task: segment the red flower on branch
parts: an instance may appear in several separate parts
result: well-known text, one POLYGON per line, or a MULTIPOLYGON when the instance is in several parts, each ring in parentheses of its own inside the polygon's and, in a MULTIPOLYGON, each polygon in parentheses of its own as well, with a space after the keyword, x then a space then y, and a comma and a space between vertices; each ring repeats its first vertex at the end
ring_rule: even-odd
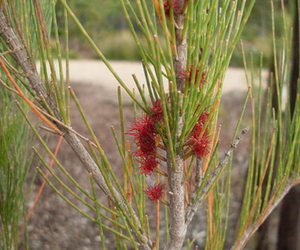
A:
POLYGON ((150 155, 147 157, 142 157, 137 161, 141 163, 141 167, 140 165, 139 169, 141 173, 142 174, 149 175, 153 173, 154 169, 158 166, 159 162, 157 161, 155 156, 154 155, 150 155))
MULTIPOLYGON (((188 74, 187 73, 185 70, 180 73, 180 75, 181 75, 185 78, 188 83, 191 83, 192 79, 193 70, 193 66, 194 68, 193 63, 190 67, 188 74)), ((200 86, 202 86, 205 82, 205 80, 206 72, 202 72, 200 82, 200 86)), ((194 83, 195 85, 198 81, 199 73, 199 67, 196 68, 194 83)))
POLYGON ((165 186, 161 184, 157 184, 153 186, 149 185, 148 184, 148 188, 145 190, 143 191, 148 195, 148 199, 153 202, 155 202, 163 198, 164 190, 165 190, 165 186))
POLYGON ((210 151, 210 139, 207 133, 207 131, 206 130, 201 138, 193 138, 193 143, 192 150, 194 154, 197 158, 201 158, 207 155, 210 151))
POLYGON ((198 122, 196 124, 193 129, 191 133, 192 145, 192 151, 194 155, 198 158, 201 158, 207 155, 210 151, 210 140, 207 129, 203 132, 203 128, 205 123, 206 122, 209 115, 206 111, 203 111, 199 118, 198 122))
POLYGON ((136 143, 139 148, 137 152, 136 153, 137 156, 146 156, 150 154, 152 154, 156 152, 156 137, 157 135, 155 131, 155 127, 153 122, 151 118, 146 115, 139 118, 132 124, 131 128, 127 134, 132 135, 134 138, 135 143, 136 143))
POLYGON ((161 100, 158 99, 158 100, 152 102, 154 107, 150 108, 151 115, 151 119, 155 122, 162 121, 163 117, 163 111, 161 103, 161 100))
POLYGON ((199 137, 202 131, 204 125, 209 115, 206 111, 203 111, 199 118, 198 122, 196 124, 193 129, 191 136, 195 138, 199 137))
MULTIPOLYGON (((170 2, 169 0, 165 0, 163 4, 166 17, 169 18, 170 16, 170 11, 171 7, 170 2)), ((178 14, 180 13, 180 9, 179 0, 172 0, 173 5, 174 13, 178 14)))
POLYGON ((130 130, 126 133, 134 137, 134 140, 138 148, 134 155, 137 161, 141 163, 141 165, 139 168, 141 173, 147 175, 152 173, 159 163, 156 158, 157 146, 157 141, 158 134, 155 127, 155 122, 160 122, 163 118, 163 114, 161 102, 160 100, 155 100, 157 101, 153 101, 153 105, 150 109, 150 115, 143 115, 137 118, 137 119, 132 125, 130 130))

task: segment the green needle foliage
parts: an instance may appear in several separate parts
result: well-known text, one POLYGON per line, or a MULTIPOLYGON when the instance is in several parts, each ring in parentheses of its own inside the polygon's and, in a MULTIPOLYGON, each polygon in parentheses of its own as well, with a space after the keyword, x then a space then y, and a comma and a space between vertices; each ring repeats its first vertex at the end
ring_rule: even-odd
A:
MULTIPOLYGON (((219 134, 217 122, 224 78, 234 50, 256 0, 203 0, 151 0, 119 0, 120 7, 142 59, 146 82, 142 82, 134 76, 137 92, 128 88, 82 25, 65 0, 58 0, 64 19, 57 22, 56 1, 23 0, 21 5, 19 1, 2 1, 0 13, 0 31, 2 48, 1 67, 6 78, 2 79, 11 91, 20 96, 43 122, 42 128, 64 139, 78 157, 90 178, 90 189, 85 189, 71 175, 52 152, 31 119, 23 112, 26 119, 47 154, 69 181, 65 183, 50 166, 46 158, 35 148, 35 153, 52 178, 46 176, 43 169, 37 168, 38 172, 56 193, 73 208, 98 226, 102 249, 109 249, 113 245, 106 245, 104 240, 106 233, 115 235, 114 248, 119 249, 193 249, 195 240, 187 240, 193 219, 198 210, 206 209, 207 220, 205 241, 200 244, 206 249, 223 249, 227 236, 230 206, 232 160, 231 156, 245 134, 251 129, 252 133, 251 149, 243 202, 236 236, 231 249, 243 249, 253 234, 291 188, 300 182, 299 171, 299 94, 293 117, 288 106, 285 113, 274 112, 271 105, 272 89, 264 93, 263 84, 259 86, 258 94, 254 93, 256 79, 249 77, 249 90, 232 139, 224 156, 218 157, 219 134), (136 120, 127 128, 125 123, 120 88, 118 94, 121 136, 111 127, 122 165, 123 178, 119 178, 96 136, 78 99, 69 82, 69 24, 75 25, 110 71, 134 103, 136 120), (89 133, 85 135, 73 129, 70 114, 71 101, 75 104, 89 133), (243 130, 240 126, 248 100, 252 109, 252 123, 243 130), (29 92, 24 94, 19 88, 19 84, 28 88, 29 92), (38 73, 35 64, 36 59, 40 60, 41 67, 38 73), (127 142, 126 132, 134 139, 127 142), (76 203, 66 196, 65 192, 72 196, 76 203), (100 199, 100 192, 106 196, 106 200, 100 199), (78 206, 78 201, 85 209, 78 206), (17 71, 13 65, 18 65, 17 71)), ((289 75, 291 52, 289 25, 283 13, 284 35, 281 49, 277 47, 274 24, 273 46, 276 70, 272 81, 279 99, 277 110, 284 109, 281 100, 283 85, 289 75)))
MULTIPOLYGON (((24 190, 29 171, 32 158, 32 154, 29 148, 33 141, 33 137, 31 132, 22 115, 19 111, 15 102, 16 98, 13 93, 1 86, 0 91, 1 104, 0 102, 0 166, 0 248, 4 250, 17 249, 20 236, 25 235, 26 231, 24 227, 26 225, 25 214, 26 216, 28 197, 24 190)), ((25 104, 22 104, 26 114, 28 113, 29 109, 25 104)), ((2 75, 2 80, 6 79, 2 75)), ((20 97, 16 99, 20 102, 20 97)))

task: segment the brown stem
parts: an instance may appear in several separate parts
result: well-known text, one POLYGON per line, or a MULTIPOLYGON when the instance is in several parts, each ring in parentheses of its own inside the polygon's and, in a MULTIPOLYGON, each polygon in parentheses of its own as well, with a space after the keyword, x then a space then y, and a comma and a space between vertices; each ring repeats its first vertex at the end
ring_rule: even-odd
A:
MULTIPOLYGON (((169 187, 169 192, 173 194, 169 196, 170 210, 170 239, 166 246, 165 245, 165 250, 176 250, 181 249, 186 235, 187 229, 187 225, 185 222, 185 196, 184 173, 184 160, 182 152, 177 152, 177 155, 175 157, 175 162, 176 166, 173 166, 172 161, 171 153, 167 150, 168 181, 169 187)), ((178 91, 184 92, 185 83, 185 79, 182 73, 186 70, 187 54, 187 37, 182 35, 185 17, 185 13, 174 13, 174 21, 176 24, 175 28, 176 54, 173 59, 173 62, 175 70, 177 87, 178 91)), ((178 127, 178 136, 180 136, 184 122, 184 117, 180 117, 178 127)), ((184 3, 184 0, 179 0, 178 4, 182 7, 184 3)))
POLYGON ((243 137, 245 133, 249 132, 249 127, 247 127, 243 129, 241 134, 237 136, 236 140, 235 141, 231 143, 231 145, 229 149, 225 154, 225 156, 222 161, 220 161, 218 165, 213 171, 210 177, 203 186, 200 193, 197 197, 197 198, 193 203, 187 210, 186 215, 186 225, 189 225, 192 220, 193 216, 194 216, 198 209, 198 208, 205 198, 206 198, 209 191, 214 184, 217 179, 218 176, 222 171, 226 165, 229 159, 229 158, 233 151, 238 145, 240 141, 243 137))
MULTIPOLYGON (((246 244, 254 233, 259 227, 267 218, 271 213, 278 205, 291 189, 293 187, 299 184, 300 180, 299 176, 292 176, 287 181, 279 197, 277 197, 276 200, 270 200, 269 204, 264 210, 254 224, 250 225, 246 232, 244 233, 242 238, 230 249, 232 250, 243 250, 246 244)), ((273 194, 272 199, 275 199, 275 198, 277 194, 278 190, 279 189, 275 190, 273 194)))
POLYGON ((187 56, 187 39, 185 35, 182 40, 182 32, 185 15, 183 14, 181 15, 176 15, 175 18, 175 24, 176 22, 177 26, 175 29, 176 46, 177 50, 177 55, 173 60, 175 70, 176 74, 177 89, 183 93, 184 92, 185 82, 185 78, 183 74, 181 73, 186 70, 187 56))
POLYGON ((168 167, 168 174, 169 178, 168 182, 169 186, 169 191, 173 194, 169 196, 170 212, 170 241, 166 244, 165 250, 176 250, 181 249, 186 235, 187 228, 185 224, 185 204, 184 199, 185 195, 184 174, 183 162, 183 158, 179 155, 176 156, 176 171, 170 162, 172 162, 169 152, 167 159, 168 167))

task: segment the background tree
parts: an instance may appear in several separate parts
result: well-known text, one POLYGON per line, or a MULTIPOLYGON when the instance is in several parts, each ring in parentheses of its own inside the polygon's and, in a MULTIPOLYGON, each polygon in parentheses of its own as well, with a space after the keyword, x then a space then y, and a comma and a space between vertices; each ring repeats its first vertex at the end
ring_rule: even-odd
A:
MULTIPOLYGON (((280 211, 280 218, 278 236, 278 244, 277 249, 283 249, 290 250, 299 249, 300 245, 299 237, 300 233, 300 210, 299 212, 300 204, 300 186, 298 185, 291 190, 284 199, 281 206, 280 211)), ((299 3, 300 2, 296 1, 294 10, 295 10, 294 18, 293 31, 293 41, 292 46, 293 46, 291 74, 289 86, 290 96, 290 107, 291 117, 295 116, 295 112, 297 101, 297 95, 299 87, 299 33, 299 3)))

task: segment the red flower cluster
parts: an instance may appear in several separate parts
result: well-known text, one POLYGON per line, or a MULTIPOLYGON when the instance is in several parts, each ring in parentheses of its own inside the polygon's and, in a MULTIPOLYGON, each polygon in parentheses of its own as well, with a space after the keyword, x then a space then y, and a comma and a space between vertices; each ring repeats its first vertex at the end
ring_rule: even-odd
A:
POLYGON ((163 196, 165 188, 165 186, 160 184, 157 184, 153 186, 149 185, 148 186, 147 190, 145 190, 143 191, 147 194, 150 201, 155 202, 161 199, 163 196))
MULTIPOLYGON (((188 77, 186 71, 184 70, 180 75, 184 76, 184 77, 189 84, 192 80, 193 65, 191 65, 189 70, 188 77)), ((205 82, 206 71, 205 73, 204 71, 201 75, 200 86, 202 86, 205 82)), ((196 70, 195 74, 195 78, 194 83, 197 83, 199 75, 199 67, 197 67, 196 70)))
POLYGON ((202 131, 204 125, 209 115, 206 111, 203 111, 200 116, 198 121, 194 127, 192 133, 192 137, 196 138, 199 137, 202 131))
POLYGON ((203 111, 191 134, 192 143, 192 151, 195 156, 199 158, 201 158, 205 156, 209 153, 210 149, 210 140, 207 129, 203 133, 203 127, 209 115, 206 111, 203 111), (202 133, 204 134, 200 137, 202 133))
POLYGON ((163 117, 163 112, 161 102, 158 98, 158 100, 152 102, 153 106, 154 107, 150 108, 151 115, 151 119, 155 122, 157 122, 162 121, 163 117))
POLYGON ((158 134, 155 127, 154 123, 162 120, 163 116, 161 104, 160 100, 156 100, 158 101, 153 102, 153 106, 154 107, 150 108, 151 115, 142 115, 132 124, 131 128, 127 134, 132 135, 137 146, 138 146, 138 150, 134 153, 137 159, 141 164, 140 170, 142 174, 148 175, 152 173, 159 162, 157 161, 156 156, 157 147, 156 142, 157 136, 158 134))
MULTIPOLYGON (((169 0, 165 0, 163 4, 166 17, 169 18, 170 14, 171 4, 170 6, 170 2, 169 0)), ((178 14, 179 12, 180 14, 180 8, 179 1, 177 0, 172 0, 173 2, 173 6, 174 12, 178 14)))

